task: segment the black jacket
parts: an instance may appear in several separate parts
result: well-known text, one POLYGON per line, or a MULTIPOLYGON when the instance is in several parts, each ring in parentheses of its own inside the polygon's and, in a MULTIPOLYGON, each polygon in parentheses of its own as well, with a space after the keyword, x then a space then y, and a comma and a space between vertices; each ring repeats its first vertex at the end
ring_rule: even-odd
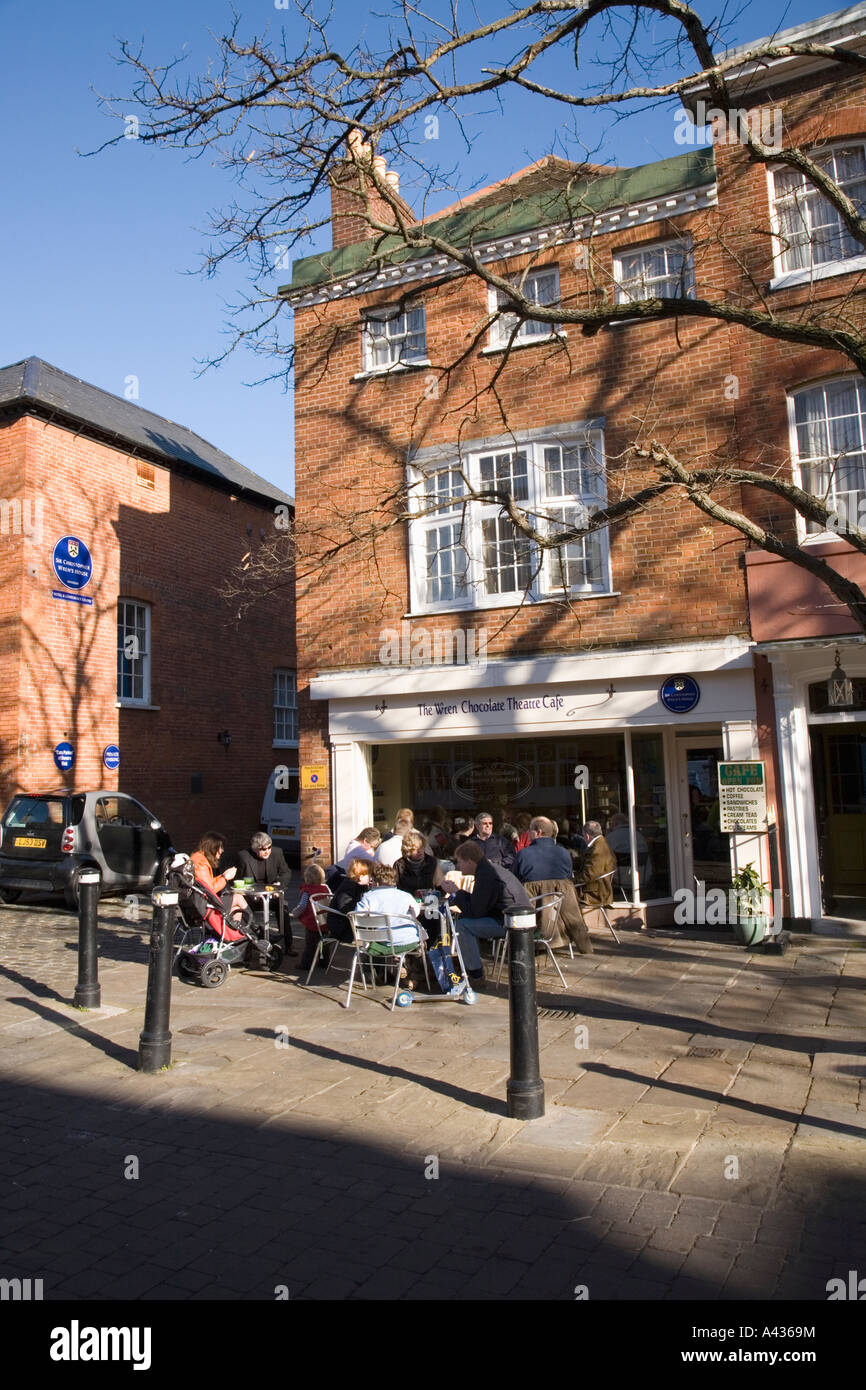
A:
POLYGON ((503 924, 506 912, 531 910, 531 904, 523 886, 508 869, 484 859, 476 866, 474 887, 471 893, 461 890, 455 896, 454 902, 464 916, 470 919, 489 917, 503 924))
POLYGON ((437 860, 432 854, 425 854, 423 860, 416 862, 403 857, 397 860, 395 866, 398 876, 397 887, 406 892, 413 894, 417 892, 432 889, 437 867, 437 860))
POLYGON ((356 910, 359 901, 370 885, 360 883, 344 875, 333 885, 333 894, 329 906, 330 910, 327 920, 327 927, 330 935, 340 940, 350 941, 352 937, 351 925, 344 919, 348 914, 356 910))
POLYGON ((273 847, 270 854, 266 860, 249 850, 240 851, 237 857, 238 877, 252 878, 257 886, 269 885, 287 888, 291 881, 292 874, 281 849, 273 847))
POLYGON ((481 839, 476 830, 468 839, 468 843, 476 843, 480 845, 488 862, 500 865, 509 870, 513 869, 515 858, 514 842, 503 836, 493 834, 486 839, 481 839))

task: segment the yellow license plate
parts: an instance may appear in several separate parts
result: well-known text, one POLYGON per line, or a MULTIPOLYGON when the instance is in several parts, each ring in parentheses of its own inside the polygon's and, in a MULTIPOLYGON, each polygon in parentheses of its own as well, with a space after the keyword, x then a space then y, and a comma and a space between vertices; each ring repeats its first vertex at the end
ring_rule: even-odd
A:
POLYGON ((45 839, 30 837, 17 837, 13 840, 16 847, 35 848, 45 848, 47 845, 47 840, 45 839))

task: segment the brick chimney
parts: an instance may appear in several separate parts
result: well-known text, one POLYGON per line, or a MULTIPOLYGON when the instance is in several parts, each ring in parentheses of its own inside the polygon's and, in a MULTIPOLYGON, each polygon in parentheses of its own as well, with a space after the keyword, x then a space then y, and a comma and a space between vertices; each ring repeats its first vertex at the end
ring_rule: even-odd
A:
MULTIPOLYGON (((369 200, 369 213, 378 221, 397 226, 393 210, 378 191, 373 180, 372 171, 399 196, 399 174, 394 170, 388 170, 385 157, 373 154, 371 146, 365 143, 360 130, 352 130, 347 139, 349 150, 347 157, 340 162, 330 176, 332 243, 334 249, 377 237, 381 234, 368 224, 367 211, 369 200)), ((410 222, 415 223, 415 213, 403 199, 399 198, 401 210, 410 222)))

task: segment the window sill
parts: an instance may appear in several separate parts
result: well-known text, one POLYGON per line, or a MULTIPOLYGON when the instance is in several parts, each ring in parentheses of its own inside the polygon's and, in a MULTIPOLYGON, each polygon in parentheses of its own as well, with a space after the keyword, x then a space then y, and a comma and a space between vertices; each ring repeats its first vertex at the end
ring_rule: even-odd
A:
POLYGON ((116 708, 125 709, 133 709, 155 711, 159 711, 161 706, 146 702, 126 700, 118 700, 116 703, 116 708))
POLYGON ((396 375, 431 367, 433 363, 428 359, 407 363, 395 363, 387 367, 362 371, 354 375, 350 380, 354 381, 364 381, 396 375))
POLYGON ((784 273, 771 279, 767 287, 769 291, 776 291, 842 275, 866 271, 866 253, 841 261, 830 262, 825 264, 784 273))
POLYGON ((272 741, 272 747, 276 748, 299 749, 299 739, 291 740, 275 740, 272 741))
MULTIPOLYGON (((520 607, 520 600, 498 595, 472 606, 415 607, 401 615, 403 619, 427 618, 456 613, 475 614, 491 610, 520 607)), ((580 602, 621 596, 621 591, 607 590, 603 591, 576 591, 569 594, 549 595, 526 599, 523 606, 533 608, 549 603, 580 602)))
POLYGON ((530 338, 517 338, 513 342, 486 347, 480 350, 480 355, 493 355, 517 349, 522 349, 557 341, 567 341, 568 333, 564 331, 558 331, 540 336, 534 336, 530 338))

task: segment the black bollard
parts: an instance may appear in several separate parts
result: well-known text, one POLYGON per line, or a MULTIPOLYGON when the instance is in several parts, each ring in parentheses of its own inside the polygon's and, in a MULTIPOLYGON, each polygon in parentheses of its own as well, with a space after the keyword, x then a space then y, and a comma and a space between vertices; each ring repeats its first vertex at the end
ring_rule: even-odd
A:
POLYGON ((509 996, 511 1075, 507 1084, 507 1115, 524 1121, 544 1116, 544 1086, 540 1075, 536 997, 534 935, 537 926, 534 913, 506 914, 509 943, 509 996))
POLYGON ((171 1034, 169 1028, 174 925, 178 896, 177 890, 157 886, 152 893, 153 913, 144 1026, 140 1036, 138 1069, 153 1074, 171 1062, 171 1034))
POLYGON ((79 909, 78 978, 74 995, 74 1007, 99 1008, 101 1003, 101 991, 98 979, 98 910, 100 875, 98 870, 83 869, 78 876, 79 909))

